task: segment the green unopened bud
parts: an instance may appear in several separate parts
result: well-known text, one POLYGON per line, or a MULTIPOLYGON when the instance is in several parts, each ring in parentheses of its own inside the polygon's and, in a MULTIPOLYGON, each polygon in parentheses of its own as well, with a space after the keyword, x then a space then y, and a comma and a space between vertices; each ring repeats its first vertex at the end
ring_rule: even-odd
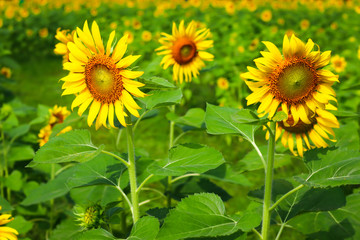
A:
POLYGON ((82 207, 78 206, 75 207, 75 214, 77 217, 77 221, 79 221, 81 226, 87 229, 97 228, 100 226, 101 218, 102 207, 100 205, 96 204, 83 209, 82 207))

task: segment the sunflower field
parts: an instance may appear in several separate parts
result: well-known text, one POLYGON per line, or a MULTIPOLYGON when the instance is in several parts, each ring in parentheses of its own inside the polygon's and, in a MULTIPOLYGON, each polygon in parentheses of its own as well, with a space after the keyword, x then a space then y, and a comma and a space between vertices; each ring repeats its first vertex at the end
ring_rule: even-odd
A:
POLYGON ((360 2, 356 0, 125 0, 0 0, 0 240, 180 240, 184 239, 223 240, 360 240, 360 2))

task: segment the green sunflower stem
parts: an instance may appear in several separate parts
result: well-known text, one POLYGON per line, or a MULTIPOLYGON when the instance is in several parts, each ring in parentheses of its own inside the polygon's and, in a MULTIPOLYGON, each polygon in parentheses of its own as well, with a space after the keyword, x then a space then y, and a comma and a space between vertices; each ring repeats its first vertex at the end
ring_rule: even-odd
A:
POLYGON ((271 201, 272 191, 273 171, 275 151, 275 138, 276 126, 276 122, 270 122, 270 129, 269 134, 270 133, 268 145, 268 156, 266 165, 265 180, 265 188, 264 197, 263 208, 262 231, 262 238, 263 240, 267 240, 269 239, 269 235, 271 216, 271 201))
MULTIPOLYGON (((174 131, 175 123, 174 121, 170 121, 169 139, 169 150, 173 147, 174 141, 174 131)), ((167 197, 167 207, 170 208, 171 206, 171 200, 172 182, 172 177, 170 176, 168 176, 168 180, 167 191, 168 192, 167 197)), ((170 107, 170 110, 173 114, 175 111, 175 105, 174 105, 170 107)))
POLYGON ((139 218, 139 203, 137 189, 136 164, 135 166, 135 153, 134 138, 131 120, 130 115, 130 113, 127 113, 129 117, 126 118, 127 124, 126 131, 127 129, 127 134, 128 156, 128 161, 129 165, 128 167, 131 196, 132 210, 133 223, 135 224, 139 218))

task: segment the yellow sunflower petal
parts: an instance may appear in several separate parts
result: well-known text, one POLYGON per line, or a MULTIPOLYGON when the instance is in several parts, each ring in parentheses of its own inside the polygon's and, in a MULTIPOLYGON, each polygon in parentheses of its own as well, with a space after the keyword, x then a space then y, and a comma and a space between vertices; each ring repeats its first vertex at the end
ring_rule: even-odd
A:
POLYGON ((102 54, 104 54, 105 50, 104 49, 103 40, 102 42, 100 31, 98 26, 96 22, 97 21, 93 21, 92 26, 92 35, 94 39, 96 47, 97 47, 98 51, 102 54))
POLYGON ((114 124, 114 107, 113 103, 111 103, 109 104, 108 115, 108 120, 111 127, 116 128, 114 124))
POLYGON ((112 31, 109 37, 106 48, 106 55, 109 56, 111 52, 112 43, 115 36, 115 31, 112 31))
POLYGON ((90 108, 87 120, 88 126, 90 127, 94 121, 98 114, 101 106, 101 103, 99 102, 100 101, 94 100, 90 108))
POLYGON ((117 117, 117 118, 121 124, 122 124, 125 128, 127 124, 126 124, 124 116, 125 115, 122 103, 119 101, 115 101, 114 105, 115 109, 115 113, 117 117))
POLYGON ((135 62, 141 55, 130 55, 120 60, 116 65, 117 68, 126 68, 135 62))

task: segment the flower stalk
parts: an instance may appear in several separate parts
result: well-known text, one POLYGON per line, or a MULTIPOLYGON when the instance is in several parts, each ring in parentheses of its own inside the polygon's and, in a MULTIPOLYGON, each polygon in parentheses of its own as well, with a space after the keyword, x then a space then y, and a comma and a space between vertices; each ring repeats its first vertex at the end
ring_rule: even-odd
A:
POLYGON ((126 126, 127 134, 128 156, 128 164, 129 178, 131 195, 132 211, 133 223, 135 224, 139 218, 139 205, 137 189, 136 167, 135 160, 135 154, 134 139, 132 125, 130 116, 126 118, 127 124, 127 128, 126 126))
POLYGON ((262 233, 262 238, 263 240, 267 240, 269 239, 269 235, 271 216, 271 203, 272 189, 273 173, 275 149, 275 142, 276 122, 271 121, 273 122, 270 122, 270 129, 269 134, 270 133, 268 145, 268 156, 266 165, 265 180, 265 190, 264 194, 263 211, 262 233))

